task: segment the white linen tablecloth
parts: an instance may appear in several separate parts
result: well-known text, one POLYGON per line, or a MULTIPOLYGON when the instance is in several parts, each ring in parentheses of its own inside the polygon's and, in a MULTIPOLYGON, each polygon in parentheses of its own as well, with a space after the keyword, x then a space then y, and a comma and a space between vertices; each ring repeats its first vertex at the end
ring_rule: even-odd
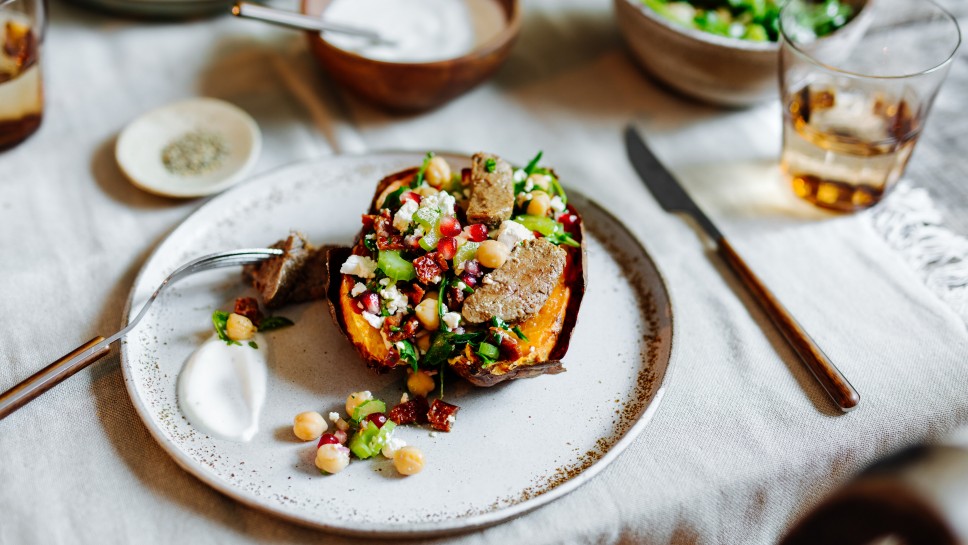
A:
MULTIPOLYGON (((518 519, 477 533, 439 540, 456 543, 773 543, 798 517, 866 464, 914 443, 939 440, 968 422, 968 335, 954 271, 936 282, 939 259, 916 261, 907 236, 887 237, 896 224, 870 213, 831 217, 793 200, 772 176, 779 127, 777 103, 742 112, 723 112, 672 96, 642 74, 620 44, 607 0, 526 1, 523 33, 510 60, 492 81, 437 111, 408 117, 381 113, 339 91, 317 70, 299 35, 229 18, 162 23, 119 19, 55 2, 44 56, 48 104, 42 129, 26 143, 0 155, 0 296, 0 389, 7 388, 90 337, 116 330, 133 278, 155 245, 202 201, 174 201, 145 194, 125 181, 113 159, 114 139, 124 124, 145 111, 188 96, 210 96, 228 100, 253 114, 266 138, 256 172, 327 154, 384 149, 492 151, 522 163, 540 148, 565 180, 616 213, 646 245, 668 282, 674 304, 675 344, 665 397, 650 427, 616 462, 578 491, 518 519), (763 315, 688 223, 661 210, 628 166, 620 130, 634 119, 756 270, 862 393, 862 406, 847 416, 838 415, 763 315)), ((127 397, 115 353, 0 423, 0 543, 357 543, 293 525, 226 499, 177 467, 148 434, 127 397)), ((934 217, 932 229, 963 212, 964 194, 940 195, 927 178, 942 172, 968 172, 968 158, 940 151, 942 136, 964 149, 966 115, 934 115, 911 167, 909 183, 882 210, 900 215, 916 193, 923 201, 912 213, 934 217), (940 214, 920 188, 931 186, 940 214)), ((939 98, 937 111, 956 113, 964 109, 968 65, 962 57, 939 98)), ((950 250, 965 241, 949 232, 939 253, 956 266, 950 250)))

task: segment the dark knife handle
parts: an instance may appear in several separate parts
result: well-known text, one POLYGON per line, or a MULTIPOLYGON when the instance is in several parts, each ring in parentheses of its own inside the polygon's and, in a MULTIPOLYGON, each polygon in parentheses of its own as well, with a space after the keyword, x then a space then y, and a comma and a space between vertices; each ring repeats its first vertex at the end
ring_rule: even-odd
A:
POLYGON ((860 400, 859 394, 820 348, 746 264, 725 238, 719 238, 718 243, 718 252, 754 297, 799 356, 833 401, 842 411, 847 412, 855 408, 860 400))

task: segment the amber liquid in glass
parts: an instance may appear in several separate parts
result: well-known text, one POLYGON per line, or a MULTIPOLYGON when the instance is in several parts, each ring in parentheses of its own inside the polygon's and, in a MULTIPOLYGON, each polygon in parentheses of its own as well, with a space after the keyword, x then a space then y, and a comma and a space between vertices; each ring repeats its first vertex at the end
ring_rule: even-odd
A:
POLYGON ((838 211, 852 211, 867 208, 877 203, 902 174, 912 152, 921 128, 906 99, 889 100, 884 96, 861 91, 841 90, 809 85, 789 95, 784 114, 784 138, 781 165, 798 196, 818 206, 838 211))
POLYGON ((41 76, 38 54, 39 45, 28 21, 15 19, 13 15, 0 14, 0 151, 9 148, 21 142, 36 130, 41 124, 43 109, 43 96, 41 76))

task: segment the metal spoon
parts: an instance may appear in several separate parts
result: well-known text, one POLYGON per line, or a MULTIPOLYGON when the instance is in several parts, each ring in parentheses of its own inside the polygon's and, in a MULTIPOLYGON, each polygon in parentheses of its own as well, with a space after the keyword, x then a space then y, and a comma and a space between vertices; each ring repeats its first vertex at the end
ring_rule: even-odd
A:
POLYGON ((393 45, 393 42, 382 37, 376 32, 365 29, 326 22, 320 18, 243 1, 238 1, 231 9, 232 14, 239 17, 257 20, 291 28, 323 32, 333 32, 347 34, 366 38, 377 44, 393 45))

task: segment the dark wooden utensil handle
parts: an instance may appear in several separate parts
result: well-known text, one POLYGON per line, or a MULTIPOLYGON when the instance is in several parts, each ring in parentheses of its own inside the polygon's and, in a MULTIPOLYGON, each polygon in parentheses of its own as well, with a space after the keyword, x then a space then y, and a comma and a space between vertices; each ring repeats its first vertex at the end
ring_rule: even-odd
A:
POLYGON ((105 337, 97 336, 0 395, 0 421, 35 398, 92 363, 108 354, 110 350, 110 343, 104 343, 105 337))
POLYGON ((860 401, 860 395, 826 355, 747 265, 725 238, 717 240, 719 253, 754 297, 799 356, 833 401, 844 412, 854 409, 860 401))

